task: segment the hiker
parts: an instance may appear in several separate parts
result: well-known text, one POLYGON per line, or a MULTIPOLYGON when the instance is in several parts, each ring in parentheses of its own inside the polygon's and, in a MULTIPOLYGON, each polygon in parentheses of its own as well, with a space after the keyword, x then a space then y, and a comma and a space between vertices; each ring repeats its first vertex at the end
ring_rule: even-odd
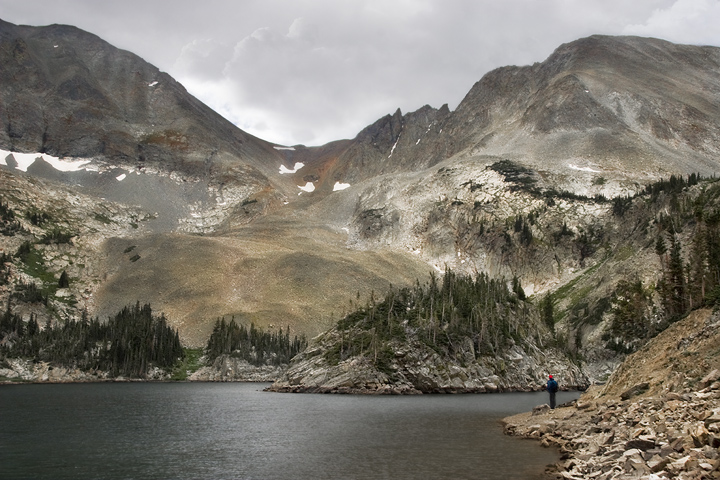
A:
POLYGON ((549 379, 548 379, 546 388, 549 393, 550 399, 550 408, 555 410, 556 402, 556 393, 558 390, 558 385, 557 381, 553 377, 553 375, 549 375, 549 379))

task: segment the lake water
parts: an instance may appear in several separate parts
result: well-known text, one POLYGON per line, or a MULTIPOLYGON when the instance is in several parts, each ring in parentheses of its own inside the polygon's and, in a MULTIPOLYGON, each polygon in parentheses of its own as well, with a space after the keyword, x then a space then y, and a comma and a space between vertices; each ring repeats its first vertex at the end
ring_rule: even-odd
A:
MULTIPOLYGON (((541 448, 540 443, 504 436, 499 421, 502 417, 527 410, 548 400, 546 393, 524 393, 461 395, 379 396, 288 394, 261 392, 267 384, 247 383, 102 383, 94 384, 28 385, 0 386, 0 478, 7 479, 479 479, 536 479, 546 464, 558 461, 555 450, 541 448)), ((576 393, 559 393, 559 403, 578 397, 576 393)))

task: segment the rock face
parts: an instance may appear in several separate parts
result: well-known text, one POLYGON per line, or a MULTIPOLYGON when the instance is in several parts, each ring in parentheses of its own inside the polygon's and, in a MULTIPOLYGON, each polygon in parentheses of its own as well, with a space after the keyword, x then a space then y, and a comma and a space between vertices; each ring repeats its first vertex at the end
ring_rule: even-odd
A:
POLYGON ((556 372, 560 383, 567 388, 587 388, 588 380, 577 365, 572 364, 562 352, 549 348, 542 351, 533 345, 522 347, 515 345, 496 357, 475 357, 471 342, 452 356, 440 353, 426 345, 411 339, 404 342, 393 341, 388 345, 392 352, 392 360, 382 370, 378 366, 371 350, 365 355, 357 355, 342 361, 333 361, 328 354, 337 348, 341 340, 341 334, 334 329, 314 339, 305 351, 296 356, 288 369, 268 390, 280 392, 336 393, 393 394, 444 393, 478 393, 508 391, 529 391, 542 389, 549 372, 556 372))
POLYGON ((717 323, 720 316, 707 311, 698 311, 653 339, 640 351, 627 358, 605 387, 594 387, 571 405, 552 410, 542 409, 505 419, 506 433, 540 440, 546 446, 559 446, 563 460, 548 470, 557 478, 574 479, 596 478, 605 480, 638 478, 649 479, 702 479, 720 478, 720 356, 718 352, 717 323), (675 355, 695 358, 691 361, 682 362, 668 355, 670 344, 675 355), (639 378, 646 380, 629 388, 639 378))
POLYGON ((16 383, 20 382, 41 383, 79 383, 113 381, 117 382, 130 381, 161 381, 170 379, 170 374, 162 369, 155 367, 149 371, 146 377, 142 380, 125 378, 121 376, 117 377, 112 377, 109 372, 98 370, 87 371, 72 367, 52 365, 46 362, 37 363, 30 360, 16 359, 6 359, 0 366, 0 383, 16 383))
POLYGON ((48 153, 59 157, 104 158, 111 161, 154 165, 194 175, 219 174, 234 164, 242 163, 255 169, 257 175, 277 169, 275 162, 263 168, 268 158, 277 157, 271 145, 241 131, 193 97, 172 78, 130 52, 119 50, 95 36, 71 26, 25 27, 0 21, 0 51, 3 67, 0 77, 0 103, 2 110, 0 143, 10 151, 48 153))
POLYGON ((204 366, 191 374, 187 379, 191 381, 207 381, 226 382, 235 381, 258 382, 271 382, 280 377, 286 366, 254 366, 244 360, 232 357, 228 355, 221 355, 215 359, 211 365, 204 366))

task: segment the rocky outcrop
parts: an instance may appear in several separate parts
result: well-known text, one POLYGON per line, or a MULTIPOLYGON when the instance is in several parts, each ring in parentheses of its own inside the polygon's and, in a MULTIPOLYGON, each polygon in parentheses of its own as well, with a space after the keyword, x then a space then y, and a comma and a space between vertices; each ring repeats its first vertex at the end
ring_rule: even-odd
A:
POLYGON ((313 340, 306 350, 294 358, 289 368, 268 390, 279 392, 397 394, 440 393, 478 393, 508 391, 530 391, 542 389, 548 373, 553 373, 566 388, 586 388, 589 382, 579 367, 568 361, 567 357, 554 349, 541 350, 535 347, 515 345, 493 357, 476 356, 472 350, 472 342, 456 351, 454 356, 442 354, 426 345, 416 341, 399 342, 393 341, 387 345, 392 355, 388 363, 378 362, 371 347, 365 355, 357 355, 342 361, 333 361, 332 354, 339 346, 340 334, 334 329, 313 340))
MULTIPOLYGON (((108 372, 97 370, 85 371, 74 367, 53 365, 47 362, 36 362, 29 360, 12 358, 3 360, 4 366, 0 366, 0 383, 68 383, 110 381, 135 381, 139 380, 122 377, 112 377, 108 372)), ((162 369, 154 368, 148 372, 147 377, 141 380, 168 380, 171 376, 162 369)))
POLYGON ((226 382, 238 381, 253 382, 271 382, 280 377, 286 366, 272 366, 268 365, 258 366, 252 365, 245 360, 225 354, 216 358, 211 365, 207 365, 200 368, 188 377, 188 381, 203 381, 226 382))

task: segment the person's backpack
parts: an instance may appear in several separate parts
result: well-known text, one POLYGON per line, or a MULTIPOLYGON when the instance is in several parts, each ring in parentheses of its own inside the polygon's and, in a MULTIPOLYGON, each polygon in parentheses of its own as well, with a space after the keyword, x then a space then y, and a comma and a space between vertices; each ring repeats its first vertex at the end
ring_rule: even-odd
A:
POLYGON ((553 379, 552 379, 548 381, 547 388, 549 392, 554 393, 558 391, 558 383, 553 379))

